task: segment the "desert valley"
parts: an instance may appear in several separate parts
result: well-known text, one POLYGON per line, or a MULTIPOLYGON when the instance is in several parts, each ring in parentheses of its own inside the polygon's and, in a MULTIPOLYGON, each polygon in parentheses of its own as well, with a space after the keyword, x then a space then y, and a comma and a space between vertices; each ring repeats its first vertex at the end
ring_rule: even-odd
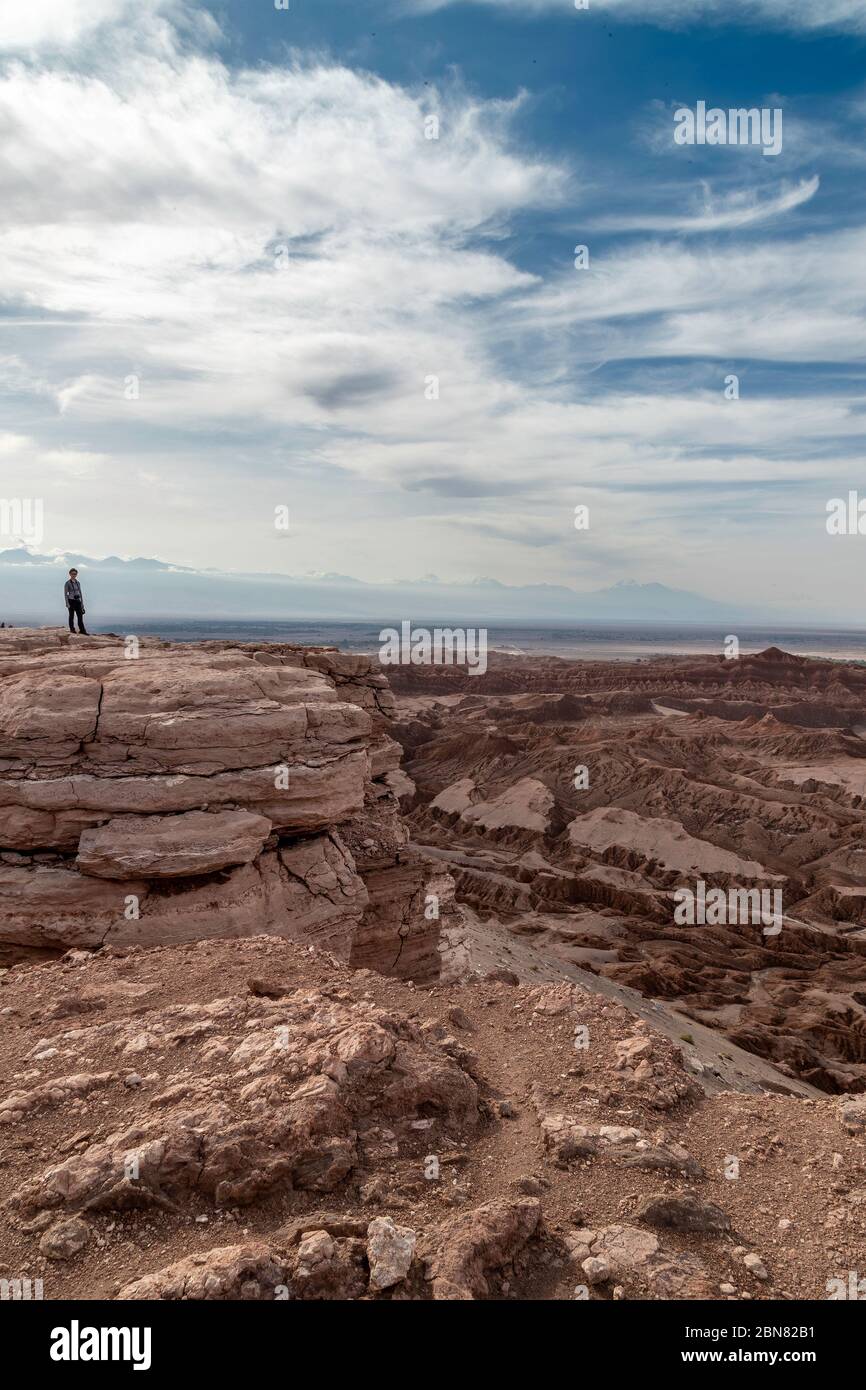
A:
POLYGON ((768 652, 613 663, 493 656, 484 675, 445 665, 381 668, 375 658, 319 648, 221 641, 185 645, 38 629, 0 629, 0 1280, 38 1281, 46 1299, 747 1300, 845 1297, 866 1245, 866 667, 768 652), (771 891, 782 905, 778 923, 708 912, 692 926, 675 919, 677 893, 771 891))

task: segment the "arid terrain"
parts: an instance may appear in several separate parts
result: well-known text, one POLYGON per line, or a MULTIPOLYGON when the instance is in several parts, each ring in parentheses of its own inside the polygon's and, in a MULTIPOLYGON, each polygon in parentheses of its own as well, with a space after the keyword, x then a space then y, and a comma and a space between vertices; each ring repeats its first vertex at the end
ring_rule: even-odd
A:
POLYGON ((454 874, 458 897, 483 919, 543 948, 546 954, 662 999, 796 1076, 828 1092, 866 1089, 866 719, 866 668, 794 657, 772 650, 733 661, 721 657, 606 664, 496 658, 485 676, 469 678, 453 669, 396 668, 390 677, 400 705, 395 735, 404 746, 404 769, 417 788, 412 801, 404 800, 411 837, 454 874), (677 925, 672 894, 700 880, 709 888, 779 890, 784 918, 774 935, 751 923, 677 925))
POLYGON ((866 760, 866 669, 769 652, 736 660, 679 658, 619 665, 495 657, 482 677, 452 667, 379 669, 373 659, 308 648, 212 641, 185 647, 107 637, 71 639, 57 630, 0 630, 0 1282, 41 1281, 45 1299, 824 1299, 865 1264, 866 1236, 866 850, 861 832, 866 760), (675 923, 675 893, 700 880, 709 888, 781 891, 781 922, 675 923))

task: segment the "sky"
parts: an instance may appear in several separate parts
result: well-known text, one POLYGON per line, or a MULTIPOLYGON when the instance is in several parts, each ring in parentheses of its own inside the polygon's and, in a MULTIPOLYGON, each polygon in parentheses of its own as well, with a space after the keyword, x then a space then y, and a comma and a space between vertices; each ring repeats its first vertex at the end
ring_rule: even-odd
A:
POLYGON ((435 576, 594 588, 623 580, 658 582, 732 603, 857 618, 866 536, 827 534, 827 503, 859 489, 866 505, 864 360, 866 291, 866 0, 588 0, 329 0, 224 0, 5 0, 0 15, 0 499, 41 504, 32 535, 9 506, 0 519, 0 547, 153 557, 197 568, 294 574, 338 573, 376 582, 435 576), (781 123, 782 145, 676 142, 681 110, 757 108, 781 123))

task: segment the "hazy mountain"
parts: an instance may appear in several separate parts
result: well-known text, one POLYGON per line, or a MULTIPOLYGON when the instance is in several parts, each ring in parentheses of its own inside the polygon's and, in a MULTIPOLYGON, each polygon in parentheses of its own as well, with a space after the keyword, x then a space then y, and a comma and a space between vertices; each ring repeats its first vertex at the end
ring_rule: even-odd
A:
POLYGON ((97 627, 133 618, 319 620, 395 623, 405 618, 461 624, 492 622, 569 624, 587 620, 688 621, 748 619, 758 615, 658 583, 620 582, 610 587, 582 593, 565 586, 546 584, 511 586, 489 578, 448 583, 435 576, 377 584, 334 573, 299 576, 197 570, 146 557, 96 559, 75 553, 48 557, 21 547, 0 552, 0 619, 14 623, 63 621, 62 585, 70 566, 78 567, 91 622, 97 627))

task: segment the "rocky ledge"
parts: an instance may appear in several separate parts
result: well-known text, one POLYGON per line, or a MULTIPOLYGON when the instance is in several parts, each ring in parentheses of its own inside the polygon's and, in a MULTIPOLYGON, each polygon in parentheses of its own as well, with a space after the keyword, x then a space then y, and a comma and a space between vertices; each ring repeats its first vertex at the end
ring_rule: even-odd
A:
POLYGON ((447 916, 452 883, 447 873, 432 874, 408 849, 398 807, 400 748, 385 732, 392 701, 387 683, 366 658, 320 649, 213 642, 187 646, 110 637, 73 639, 55 630, 0 629, 0 945, 54 949, 119 944, 147 945, 267 932, 326 948, 342 959, 424 979, 438 977, 440 924, 447 916), (436 913, 424 909, 432 896, 436 913))

